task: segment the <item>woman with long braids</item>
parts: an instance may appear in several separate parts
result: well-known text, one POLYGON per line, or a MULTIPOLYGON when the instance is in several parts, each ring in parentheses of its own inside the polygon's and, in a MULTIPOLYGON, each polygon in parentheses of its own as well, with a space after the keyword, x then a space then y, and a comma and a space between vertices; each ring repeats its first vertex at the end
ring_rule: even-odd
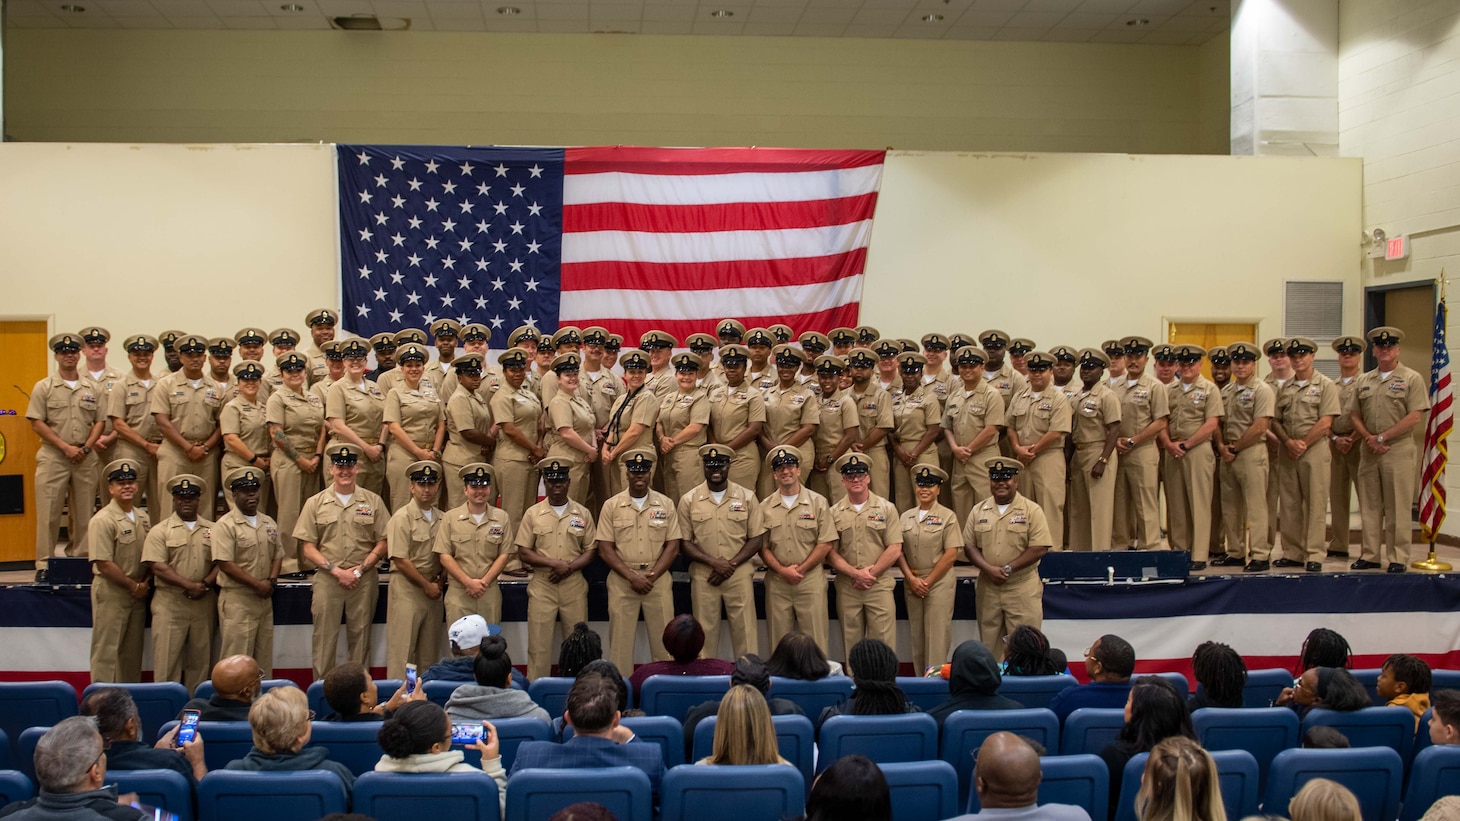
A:
POLYGON ((816 722, 818 731, 826 720, 836 715, 891 715, 920 712, 919 708, 909 702, 904 693, 895 683, 900 662, 894 650, 884 642, 876 639, 863 639, 855 644, 848 654, 847 661, 854 687, 853 694, 848 701, 825 708, 816 722))
POLYGON ((1193 711, 1204 707, 1239 708, 1243 707, 1243 692, 1247 676, 1247 669, 1244 661, 1238 653, 1226 644, 1207 641, 1196 647, 1192 660, 1193 669, 1199 688, 1198 692, 1187 700, 1188 708, 1193 711))
POLYGON ((1352 660, 1352 650, 1346 639, 1340 634, 1328 628, 1316 628, 1305 638, 1300 654, 1299 667, 1293 671, 1295 676, 1299 676, 1305 671, 1314 667, 1327 667, 1348 668, 1352 660))
POLYGON ((1064 652, 1050 647, 1047 637, 1039 630, 1031 626, 1021 625, 1010 634, 1006 642, 1003 676, 1035 676, 1056 675, 1066 672, 1067 660, 1064 652))

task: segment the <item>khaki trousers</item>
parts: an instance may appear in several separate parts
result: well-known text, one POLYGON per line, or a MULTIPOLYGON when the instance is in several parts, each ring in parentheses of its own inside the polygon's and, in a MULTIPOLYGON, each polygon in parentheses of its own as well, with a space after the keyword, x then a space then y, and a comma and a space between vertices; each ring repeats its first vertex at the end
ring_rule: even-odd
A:
POLYGON ((868 591, 856 590, 850 578, 840 574, 836 576, 834 584, 837 594, 836 608, 845 652, 864 638, 878 639, 896 650, 896 613, 893 593, 894 583, 890 574, 884 573, 868 591))
POLYGON ((1218 476, 1213 488, 1213 498, 1211 519, 1212 523, 1209 544, 1208 556, 1225 555, 1227 539, 1225 518, 1222 506, 1223 492, 1220 478, 1221 464, 1220 454, 1216 454, 1216 460, 1218 476))
POLYGON ((1112 541, 1115 495, 1120 462, 1117 451, 1112 451, 1101 479, 1095 480, 1090 474, 1103 452, 1103 442, 1077 446, 1071 464, 1070 488, 1067 502, 1069 526, 1069 549, 1079 551, 1107 551, 1112 549, 1112 541))
POLYGON ((1364 444, 1357 441, 1346 455, 1332 448, 1330 467, 1329 505, 1331 514, 1331 533, 1328 550, 1348 555, 1350 547, 1351 498, 1358 481, 1359 469, 1364 444))
POLYGON ((292 535, 305 501, 322 490, 319 473, 305 474, 292 459, 275 449, 270 468, 277 504, 277 522, 284 552, 283 572, 289 573, 305 569, 298 542, 292 535))
POLYGON ((35 492, 37 513, 36 569, 46 569, 57 543, 63 508, 69 497, 68 544, 66 552, 67 556, 87 556, 89 546, 87 535, 90 518, 94 514, 97 489, 96 479, 99 459, 95 452, 89 454, 78 464, 73 463, 50 445, 41 445, 36 457, 35 492))
MULTIPOLYGON (((847 494, 845 487, 840 480, 840 474, 830 470, 823 472, 817 472, 813 470, 810 474, 810 478, 806 485, 813 490, 828 499, 829 504, 835 504, 843 499, 847 494)), ((803 478, 807 470, 803 469, 803 478)))
POLYGON ((1114 545, 1122 549, 1131 546, 1131 538, 1141 550, 1159 549, 1161 542, 1161 526, 1158 494, 1161 460, 1159 447, 1153 442, 1146 442, 1128 453, 1119 456, 1114 495, 1113 533, 1114 545))
MULTIPOLYGON (((889 457, 884 440, 865 454, 871 464, 870 470, 871 486, 872 493, 886 499, 891 497, 889 457)), ((803 465, 808 464, 803 454, 803 465)), ((832 477, 837 479, 839 484, 839 477, 832 477)))
POLYGON ((155 681, 178 681, 190 690, 211 676, 212 654, 216 613, 216 595, 210 592, 198 600, 188 600, 180 589, 161 584, 154 592, 152 602, 153 673, 155 681))
POLYGON ((1188 451, 1182 458, 1170 458, 1176 479, 1167 489, 1168 514, 1171 520, 1170 549, 1190 552, 1190 561, 1207 561, 1210 542, 1212 490, 1215 480, 1215 454, 1207 442, 1188 451))
POLYGON ((673 618, 672 577, 667 573, 656 580, 651 591, 644 595, 637 594, 623 577, 611 572, 607 579, 609 618, 609 658, 625 676, 632 674, 634 667, 634 646, 640 615, 642 611, 652 661, 664 661, 670 658, 663 645, 663 630, 673 618))
POLYGON ((1326 438, 1311 446, 1300 458, 1295 460, 1288 456, 1285 449, 1280 453, 1278 468, 1280 502, 1284 514, 1280 523, 1283 558, 1303 562, 1323 562, 1327 547, 1325 514, 1329 493, 1331 462, 1330 444, 1326 438))
POLYGON ((820 566, 814 569, 797 585, 791 585, 776 573, 767 572, 764 582, 765 605, 768 633, 768 646, 774 648, 785 635, 795 629, 812 637, 824 653, 828 652, 829 621, 827 604, 825 575, 820 566))
MULTIPOLYGON (((929 666, 939 665, 948 659, 951 642, 951 629, 956 592, 956 578, 951 568, 949 572, 932 585, 926 598, 921 598, 911 593, 905 584, 904 590, 912 648, 914 674, 921 675, 929 666)), ((932 571, 931 567, 924 569, 913 568, 922 576, 932 571)))
MULTIPOLYGON (((411 486, 407 472, 410 465, 418 460, 400 443, 393 443, 387 452, 385 463, 385 482, 389 495, 385 497, 392 513, 410 501, 411 497, 411 486)), ((435 507, 442 510, 450 509, 442 506, 439 500, 435 507)))
POLYGON ((1241 450, 1232 462, 1222 462, 1220 466, 1220 478, 1223 488, 1223 511, 1227 541, 1227 556, 1245 561, 1269 561, 1272 544, 1266 539, 1267 508, 1268 454, 1265 447, 1260 444, 1241 450))
POLYGON ((532 681, 550 674, 553 655, 553 633, 560 617, 563 624, 562 634, 567 635, 575 624, 588 618, 588 584, 580 573, 576 573, 556 585, 549 581, 549 570, 535 569, 528 585, 528 678, 532 681))
POLYGON ((704 481, 703 464, 696 447, 681 444, 664 457, 664 463, 671 468, 666 474, 667 494, 672 502, 677 504, 684 494, 704 481))
MULTIPOLYGON (((538 478, 534 466, 525 461, 519 461, 514 459, 498 458, 493 461, 493 466, 500 498, 500 506, 508 515, 509 521, 515 524, 520 522, 525 511, 536 502, 538 478)), ((570 483, 570 494, 573 489, 570 483)))
POLYGON ((731 577, 718 586, 710 585, 711 568, 696 561, 690 570, 693 615, 703 628, 706 637, 702 655, 706 658, 718 658, 722 607, 730 629, 733 653, 731 658, 736 659, 748 653, 757 653, 757 619, 753 592, 754 562, 748 562, 738 567, 731 577))
POLYGON ((987 471, 984 465, 985 460, 999 455, 997 447, 990 446, 972 455, 968 460, 961 462, 953 458, 953 468, 950 472, 951 493, 953 502, 951 506, 961 524, 966 522, 973 506, 990 495, 990 483, 987 471))
POLYGON ((976 608, 981 640, 998 657, 1002 656, 1004 639, 1020 626, 1027 625, 1039 629, 1042 624, 1042 584, 1036 572, 1026 579, 1010 584, 996 585, 980 578, 976 588, 976 608))
MULTIPOLYGON (((761 465, 761 460, 757 444, 753 441, 735 452, 732 458, 729 473, 729 480, 750 490, 755 491, 761 465)), ((809 468, 803 468, 803 476, 809 473, 809 468)), ((698 483, 691 483, 690 488, 694 487, 698 483)), ((704 475, 701 469, 700 477, 704 475)))
POLYGON ((1063 550, 1063 526, 1066 489, 1066 468, 1062 448, 1052 448, 1039 454, 1025 469, 1021 474, 1019 485, 1020 490, 1044 510, 1053 543, 1052 550, 1063 550))
POLYGON ((1280 481, 1278 476, 1279 448, 1268 446, 1268 467, 1269 473, 1267 491, 1267 543, 1271 546, 1277 545, 1278 531, 1277 525, 1281 502, 1280 487, 1280 481))
POLYGON ((145 624, 148 607, 146 600, 133 601, 127 593, 99 576, 95 576, 91 587, 92 621, 90 672, 92 681, 112 683, 141 681, 145 624))
POLYGON ((172 478, 185 473, 196 475, 203 480, 203 493, 200 501, 199 516, 212 519, 217 493, 219 460, 216 454, 209 452, 198 462, 192 462, 170 441, 164 440, 159 447, 157 463, 157 482, 159 490, 157 498, 156 512, 149 510, 149 514, 154 522, 161 522, 174 512, 171 493, 166 490, 167 484, 172 478))
POLYGON ((220 657, 225 658, 234 655, 248 655, 257 661, 265 678, 272 678, 274 627, 273 599, 260 599, 252 590, 242 587, 224 587, 218 595, 218 610, 220 641, 220 657))
POLYGON ((1361 559, 1383 563, 1408 563, 1413 534, 1412 506, 1416 496, 1416 478, 1414 468, 1417 449, 1411 436, 1396 438, 1387 454, 1375 455, 1365 448, 1361 458, 1359 473, 1359 495, 1362 530, 1361 559))
POLYGON ((354 590, 345 590, 330 573, 316 572, 312 579, 311 615, 313 620, 312 651, 313 673, 315 680, 322 680, 327 672, 337 664, 337 648, 342 616, 345 622, 347 660, 369 666, 371 654, 371 630, 378 597, 378 570, 374 567, 362 569, 362 576, 354 590))
POLYGON ((444 598, 446 624, 451 624, 459 619, 472 614, 480 615, 490 624, 501 624, 501 590, 497 583, 490 584, 479 598, 471 598, 463 588, 453 583, 449 583, 444 598))
POLYGON ((388 586, 388 611, 386 635, 387 647, 387 678, 404 679, 407 663, 413 663, 423 670, 440 659, 445 630, 443 601, 430 599, 400 573, 392 573, 388 586))

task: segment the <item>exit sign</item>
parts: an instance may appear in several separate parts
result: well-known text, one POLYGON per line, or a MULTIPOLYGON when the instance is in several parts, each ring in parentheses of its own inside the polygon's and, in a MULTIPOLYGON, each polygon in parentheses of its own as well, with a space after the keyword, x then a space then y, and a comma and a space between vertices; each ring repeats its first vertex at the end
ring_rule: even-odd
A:
POLYGON ((1408 254, 1408 244, 1406 236, 1400 236, 1392 239, 1388 239, 1385 244, 1385 259, 1390 261, 1404 259, 1408 254))

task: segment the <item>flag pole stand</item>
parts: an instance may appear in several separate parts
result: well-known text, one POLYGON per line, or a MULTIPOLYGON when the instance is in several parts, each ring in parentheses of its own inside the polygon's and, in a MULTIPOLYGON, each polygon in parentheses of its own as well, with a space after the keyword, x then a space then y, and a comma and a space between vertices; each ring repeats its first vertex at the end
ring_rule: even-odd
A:
POLYGON ((1429 549, 1427 558, 1423 560, 1411 563, 1411 568, 1429 572, 1447 572, 1453 569, 1451 564, 1444 562, 1438 560, 1435 549, 1435 544, 1433 538, 1429 542, 1429 549))

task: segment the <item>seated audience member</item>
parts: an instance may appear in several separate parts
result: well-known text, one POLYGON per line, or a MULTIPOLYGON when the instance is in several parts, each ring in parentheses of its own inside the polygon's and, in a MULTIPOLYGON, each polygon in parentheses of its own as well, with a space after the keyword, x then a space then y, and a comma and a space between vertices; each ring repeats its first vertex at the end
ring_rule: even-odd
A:
POLYGON ((800 821, 892 821, 890 788, 880 768, 868 758, 854 754, 838 759, 816 778, 806 800, 806 813, 800 821))
POLYGON ((1376 688, 1379 697, 1389 706, 1404 706, 1415 714, 1416 728, 1425 711, 1430 709, 1430 692, 1432 673, 1427 662, 1412 655, 1395 654, 1388 657, 1383 664, 1376 688))
POLYGON ((1311 728, 1305 733, 1300 746, 1306 749, 1338 749, 1349 748, 1351 744, 1345 735, 1334 727, 1322 725, 1318 725, 1311 728))
POLYGON ((1460 744, 1460 690, 1446 689, 1433 692, 1429 730, 1432 743, 1436 745, 1451 745, 1460 744))
POLYGON ((641 692, 643 683, 650 675, 700 676, 705 675, 729 675, 733 670, 733 663, 717 658, 698 658, 705 644, 705 635, 702 627, 691 614, 679 614, 667 624, 662 635, 663 645, 673 659, 669 661, 658 661, 638 666, 630 679, 637 700, 641 692))
POLYGON ((107 766, 110 771, 125 771, 147 769, 168 769, 182 774, 192 787, 207 773, 202 734, 198 732, 193 740, 179 749, 176 745, 177 728, 170 729, 154 746, 141 740, 142 726, 135 702, 127 690, 118 686, 97 689, 83 699, 80 706, 80 715, 94 717, 98 730, 107 744, 107 766))
POLYGON ((575 677, 589 663, 602 658, 602 646, 601 637, 584 622, 579 622, 574 625, 572 632, 565 636, 560 646, 557 675, 561 677, 575 677))
POLYGON ((276 772, 280 771, 327 770, 337 775, 345 786, 347 795, 351 792, 354 781, 353 773, 342 764, 328 759, 329 751, 324 747, 306 747, 312 732, 311 715, 305 693, 296 687, 278 687, 260 696, 249 710, 249 722, 252 728, 253 746, 243 758, 230 762, 225 769, 234 770, 276 772))
POLYGON ((1451 795, 1439 798, 1418 821, 1460 821, 1460 795, 1451 795))
POLYGON ((331 669, 323 680, 324 701, 333 711, 321 720, 333 722, 378 721, 384 719, 409 701, 426 699, 424 690, 418 687, 417 692, 407 697, 404 682, 386 703, 379 703, 377 687, 367 668, 356 662, 345 662, 331 669))
POLYGON ((1274 703, 1279 706, 1291 705, 1302 717, 1315 707, 1342 712, 1355 711, 1372 705, 1367 691, 1346 668, 1314 667, 1305 671, 1295 681, 1295 686, 1283 690, 1274 703))
POLYGON ((1292 821, 1362 821, 1362 812, 1357 799, 1351 791, 1337 782, 1324 778, 1315 778, 1308 781, 1289 802, 1288 813, 1292 821))
POLYGON ((1038 791, 1042 776, 1039 754, 1027 741, 1011 733, 1001 731, 993 734, 984 740, 976 757, 973 786, 980 800, 981 812, 957 817, 953 821, 1088 821, 1091 817, 1084 808, 1076 805, 1056 804, 1037 805, 1038 791))
POLYGON ((1226 821, 1227 817, 1220 790, 1217 767, 1211 755, 1194 740, 1183 736, 1174 736, 1159 743, 1151 750, 1135 802, 1136 816, 1142 821, 1226 821))
POLYGON ((482 640, 474 665, 475 683, 459 685, 448 699, 445 708, 452 722, 461 723, 501 718, 532 717, 549 723, 552 719, 545 710, 534 703, 526 691, 511 688, 513 667, 507 651, 507 641, 498 634, 482 640))
POLYGON ((518 747, 511 772, 532 768, 582 768, 624 766, 636 767, 646 772, 656 797, 665 771, 662 753, 658 744, 637 739, 627 728, 620 725, 622 695, 614 681, 602 675, 589 673, 586 669, 575 682, 567 697, 564 721, 575 730, 573 737, 560 744, 549 741, 525 741, 518 747))
POLYGON ((1121 786, 1121 776, 1127 763, 1136 754, 1150 751, 1160 742, 1171 737, 1196 738, 1183 693, 1165 679, 1155 676, 1142 676, 1133 682, 1125 707, 1125 722, 1115 741, 1103 748, 1099 754, 1110 772, 1109 817, 1115 817, 1121 786))
MULTIPOLYGON (((596 659, 585 665, 579 672, 575 679, 581 679, 587 676, 601 676, 613 684, 618 695, 618 709, 623 717, 638 716, 645 715, 642 711, 629 708, 629 689, 626 681, 612 662, 605 659, 596 659)), ((552 718, 553 737, 561 740, 565 724, 563 715, 552 718)))
POLYGON ((760 691, 749 685, 740 684, 731 687, 721 702, 718 709, 711 755, 695 763, 703 765, 736 765, 789 764, 779 753, 776 733, 766 701, 760 691))
MULTIPOLYGON (((452 655, 433 664, 421 677, 422 683, 435 680, 469 682, 474 681, 474 663, 481 643, 485 638, 500 634, 500 626, 489 624, 479 614, 470 614, 453 622, 447 634, 452 655)), ((512 670, 513 678, 524 690, 527 684, 526 676, 519 671, 512 670)))
POLYGON ((1326 667, 1347 668, 1351 666, 1352 650, 1346 639, 1340 634, 1328 628, 1315 628, 1305 639, 1301 649, 1298 669, 1294 671, 1295 676, 1315 667, 1326 667))
POLYGON ((611 811, 602 805, 594 802, 580 802, 565 807, 550 817, 547 821, 618 821, 611 811))
POLYGON ((115 788, 106 786, 107 762, 105 743, 92 717, 74 716, 63 720, 49 729, 38 741, 32 758, 39 796, 28 801, 11 803, 0 810, 0 817, 12 821, 142 821, 153 816, 119 802, 115 788))
MULTIPOLYGON (((738 658, 731 674, 731 685, 750 685, 764 696, 769 692, 770 676, 765 663, 756 655, 748 654, 738 658)), ((690 709, 685 715, 684 724, 687 751, 692 750, 695 729, 702 720, 717 713, 720 706, 720 701, 707 701, 690 709)), ((793 701, 780 698, 765 698, 771 715, 806 715, 801 707, 793 701)))
POLYGON ((1085 653, 1084 664, 1091 683, 1066 687, 1051 700, 1049 707, 1062 722, 1077 708, 1122 708, 1127 701, 1136 659, 1134 650, 1130 644, 1118 636, 1106 635, 1096 640, 1085 653))
POLYGON ((1020 625, 1010 634, 1006 644, 1001 674, 1008 676, 1034 676, 1055 675, 1067 672, 1068 661, 1065 652, 1050 647, 1047 637, 1038 629, 1029 625, 1020 625))
POLYGON ((904 693, 896 683, 899 660, 891 647, 878 639, 863 639, 853 646, 848 654, 848 664, 851 671, 854 688, 851 698, 847 701, 824 708, 816 722, 817 732, 826 720, 837 715, 887 715, 920 712, 919 708, 907 700, 904 693))
POLYGON ((765 663, 771 676, 804 680, 818 680, 829 675, 843 675, 843 670, 838 662, 827 659, 823 651, 810 635, 799 632, 792 632, 784 635, 765 663))
POLYGON ((199 710, 201 721, 247 721, 251 705, 258 696, 262 688, 263 672, 255 659, 245 655, 234 655, 222 659, 215 664, 212 671, 212 682, 216 693, 208 699, 194 698, 185 704, 184 709, 199 710))
POLYGON ((382 723, 377 739, 384 754, 374 768, 376 772, 417 773, 443 773, 484 772, 497 782, 501 810, 505 811, 506 775, 501 763, 499 742, 495 728, 488 722, 482 721, 485 731, 481 739, 470 746, 481 754, 481 770, 464 762, 464 751, 452 748, 452 721, 441 707, 430 701, 415 701, 405 705, 382 723))
POLYGON ((1229 645, 1207 641, 1197 647, 1192 658, 1193 671, 1198 685, 1198 692, 1187 699, 1187 706, 1190 711, 1208 707, 1225 708, 1241 708, 1243 704, 1243 693, 1247 676, 1245 661, 1229 645))
POLYGON ((949 699, 928 711, 941 726, 946 718, 952 713, 959 710, 998 710, 1023 709, 1023 704, 1008 698, 998 695, 997 691, 1002 681, 998 665, 990 651, 979 640, 970 640, 962 643, 954 650, 949 670, 949 699))

